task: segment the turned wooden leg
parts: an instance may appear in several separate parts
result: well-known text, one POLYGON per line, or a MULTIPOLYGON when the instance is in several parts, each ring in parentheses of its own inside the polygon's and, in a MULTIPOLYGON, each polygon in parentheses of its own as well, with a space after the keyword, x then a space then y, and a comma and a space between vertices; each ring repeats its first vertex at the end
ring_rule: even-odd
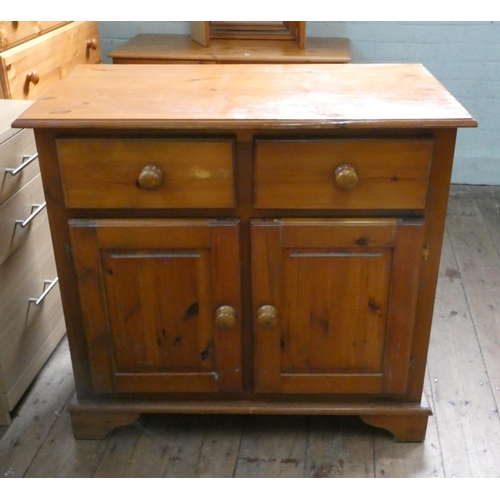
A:
POLYGON ((369 425, 385 429, 393 434, 395 442, 423 442, 425 438, 428 418, 428 415, 422 414, 423 415, 401 416, 380 415, 366 416, 361 416, 362 420, 369 425))
POLYGON ((74 437, 77 439, 105 439, 109 432, 118 427, 128 425, 136 421, 139 417, 140 413, 127 412, 97 411, 88 412, 75 409, 69 409, 71 418, 74 437))

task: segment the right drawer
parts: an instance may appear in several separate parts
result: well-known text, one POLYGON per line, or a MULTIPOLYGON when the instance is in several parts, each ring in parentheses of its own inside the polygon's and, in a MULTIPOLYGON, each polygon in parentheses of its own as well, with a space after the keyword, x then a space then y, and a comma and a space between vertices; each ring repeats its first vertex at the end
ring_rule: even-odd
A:
POLYGON ((293 140, 263 140, 255 141, 255 197, 254 204, 256 208, 317 209, 423 209, 425 205, 433 146, 432 139, 357 139, 293 140))

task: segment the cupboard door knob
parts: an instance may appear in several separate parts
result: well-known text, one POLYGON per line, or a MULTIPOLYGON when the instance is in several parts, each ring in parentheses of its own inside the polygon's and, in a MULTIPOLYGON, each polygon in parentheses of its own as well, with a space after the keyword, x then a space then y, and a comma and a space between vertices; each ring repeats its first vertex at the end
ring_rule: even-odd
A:
POLYGON ((345 190, 352 190, 357 185, 358 181, 358 177, 357 173, 355 169, 352 165, 345 164, 338 166, 335 170, 334 175, 335 179, 335 183, 340 189, 345 190))
POLYGON ((235 326, 236 320, 236 312, 234 308, 230 306, 225 305, 218 308, 216 312, 215 319, 215 323, 217 327, 223 330, 228 330, 235 326))
POLYGON ((270 305, 264 305, 258 309, 257 314, 257 321, 260 327, 266 329, 270 329, 276 326, 278 321, 277 314, 277 310, 274 306, 270 305))
POLYGON ((163 179, 163 174, 162 169, 154 165, 147 165, 143 167, 138 177, 137 183, 140 188, 148 190, 152 190, 156 189, 162 185, 163 179))
POLYGON ((40 76, 39 75, 36 71, 32 71, 26 75, 26 84, 32 83, 35 85, 37 85, 38 84, 40 80, 40 76))
POLYGON ((90 39, 88 40, 87 41, 87 45, 86 43, 87 50, 96 50, 97 48, 97 43, 96 39, 90 39))

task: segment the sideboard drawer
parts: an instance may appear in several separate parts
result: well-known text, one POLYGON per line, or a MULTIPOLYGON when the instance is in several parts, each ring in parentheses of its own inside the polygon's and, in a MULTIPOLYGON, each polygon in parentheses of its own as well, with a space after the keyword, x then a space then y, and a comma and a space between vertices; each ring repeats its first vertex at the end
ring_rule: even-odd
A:
POLYGON ((64 194, 67 207, 72 208, 228 208, 234 206, 234 188, 233 159, 234 141, 230 139, 204 140, 188 140, 60 139, 57 144, 64 194))
POLYGON ((11 137, 6 141, 0 144, 0 177, 2 180, 0 187, 0 205, 4 202, 31 180, 39 173, 39 166, 36 147, 32 130, 24 129, 11 137), (25 167, 21 168, 24 163, 25 167))
POLYGON ((426 139, 340 139, 326 140, 257 140, 256 145, 255 174, 255 208, 344 209, 423 209, 425 205, 433 145, 433 141, 426 139))
POLYGON ((95 64, 101 62, 98 28, 97 22, 83 22, 73 22, 36 38, 23 44, 4 51, 0 53, 0 74, 3 97, 11 99, 33 99, 39 97, 78 64, 95 64))

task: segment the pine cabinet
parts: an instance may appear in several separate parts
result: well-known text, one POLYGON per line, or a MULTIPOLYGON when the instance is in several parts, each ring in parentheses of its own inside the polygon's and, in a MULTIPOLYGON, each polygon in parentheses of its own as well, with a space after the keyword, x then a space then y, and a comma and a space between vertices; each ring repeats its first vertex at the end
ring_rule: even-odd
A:
POLYGON ((476 122, 421 65, 286 66, 286 70, 275 65, 239 66, 145 66, 140 70, 126 66, 79 67, 15 122, 35 129, 65 312, 76 385, 76 398, 69 408, 76 438, 104 438, 111 429, 135 421, 141 413, 173 412, 356 415, 368 423, 388 430, 400 441, 423 441, 430 410, 422 391, 456 133, 457 127, 475 127, 476 122))

